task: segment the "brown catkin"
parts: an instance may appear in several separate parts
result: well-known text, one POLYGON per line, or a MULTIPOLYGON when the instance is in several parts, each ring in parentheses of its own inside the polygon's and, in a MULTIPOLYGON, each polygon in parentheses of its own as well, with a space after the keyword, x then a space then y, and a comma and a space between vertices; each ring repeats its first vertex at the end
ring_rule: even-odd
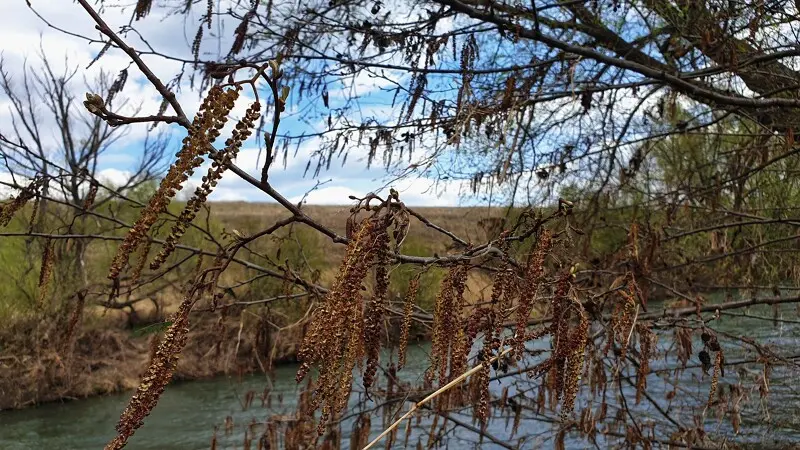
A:
POLYGON ((201 46, 204 32, 204 28, 202 23, 198 28, 192 43, 191 51, 195 61, 199 60, 201 46))
POLYGON ((426 383, 431 383, 437 373, 440 386, 447 383, 448 363, 455 356, 463 357, 463 355, 453 355, 451 351, 457 341, 458 333, 461 324, 459 319, 460 313, 459 307, 462 302, 467 273, 466 267, 462 265, 455 265, 449 271, 443 282, 434 307, 434 318, 431 354, 431 365, 425 375, 426 383))
POLYGON ((98 191, 99 185, 96 180, 92 180, 90 184, 90 188, 84 201, 83 208, 84 211, 88 210, 94 204, 98 191))
MULTIPOLYGON (((516 340, 514 352, 517 360, 521 360, 524 350, 524 342, 520 337, 524 336, 530 314, 537 296, 538 291, 544 275, 544 262, 552 244, 552 236, 549 230, 544 229, 540 235, 535 249, 528 260, 519 294, 519 303, 517 309, 517 319, 515 336, 519 338, 516 340)), ((506 288, 511 290, 511 284, 506 288)))
POLYGON ((151 245, 151 240, 142 240, 139 245, 138 252, 137 262, 132 274, 132 281, 135 282, 139 280, 144 269, 150 251, 151 245))
POLYGON ((254 102, 247 110, 244 117, 237 123, 231 137, 226 142, 223 151, 210 150, 210 158, 213 162, 207 173, 202 179, 202 184, 195 191, 194 195, 187 203, 179 218, 173 226, 159 253, 150 264, 151 270, 157 270, 166 260, 174 250, 179 240, 184 234, 218 183, 224 173, 238 154, 243 144, 249 137, 260 115, 261 106, 259 102, 254 102))
POLYGON ((195 301, 194 293, 188 293, 174 315, 170 326, 167 330, 136 392, 132 397, 122 414, 116 428, 118 435, 106 445, 105 450, 118 450, 124 447, 128 440, 143 423, 144 418, 148 416, 157 403, 160 396, 171 379, 177 364, 178 356, 185 345, 187 337, 190 311, 195 301))
POLYGON ((371 428, 371 416, 367 413, 360 414, 353 427, 352 433, 350 437, 350 450, 360 450, 369 443, 369 439, 371 428))
POLYGON ((249 12, 245 14, 241 21, 238 25, 234 32, 234 41, 228 55, 235 55, 241 52, 243 48, 246 41, 249 22, 253 13, 249 12))
POLYGON ((615 341, 620 347, 620 358, 624 359, 626 355, 636 312, 637 298, 638 289, 632 274, 628 273, 626 276, 627 284, 627 291, 617 291, 619 300, 615 304, 609 328, 610 335, 604 350, 606 354, 615 341))
POLYGON ((707 405, 708 403, 709 408, 712 405, 714 397, 717 391, 719 382, 719 378, 721 374, 723 363, 723 355, 722 351, 718 351, 716 354, 713 371, 710 390, 707 405))
POLYGON ((29 185, 23 188, 19 194, 14 198, 0 206, 0 226, 4 227, 8 225, 18 211, 30 200, 36 196, 38 190, 42 183, 42 179, 35 178, 29 185))
POLYGON ((48 288, 51 280, 55 257, 54 247, 55 243, 53 240, 47 239, 42 254, 40 273, 38 285, 39 293, 38 303, 39 307, 44 307, 46 298, 47 298, 48 288))
POLYGON ((325 423, 346 406, 351 390, 355 364, 364 354, 363 330, 364 324, 364 314, 363 299, 361 292, 363 282, 375 258, 374 239, 376 235, 376 221, 366 219, 361 222, 358 230, 348 244, 346 255, 340 266, 339 272, 332 288, 326 296, 324 301, 313 317, 298 353, 301 364, 296 377, 298 382, 305 378, 313 364, 319 364, 319 374, 314 391, 315 395, 309 404, 311 411, 321 407, 321 413, 318 433, 323 432, 325 423))
POLYGON ((485 424, 489 415, 489 407, 490 393, 489 389, 490 377, 490 364, 489 360, 491 356, 486 350, 486 347, 484 347, 483 359, 481 363, 481 370, 475 375, 477 379, 473 381, 476 385, 478 397, 474 411, 475 416, 481 424, 485 424))
POLYGON ((375 225, 376 233, 373 239, 376 262, 375 271, 375 288, 367 307, 364 318, 363 338, 367 359, 367 365, 363 375, 363 382, 365 390, 369 390, 374 381, 377 370, 381 345, 381 327, 383 323, 385 306, 387 298, 389 286, 388 266, 389 262, 389 238, 386 225, 387 218, 380 217, 373 220, 381 221, 375 225))
POLYGON ((398 369, 402 369, 405 365, 409 336, 412 320, 412 314, 414 305, 416 301, 417 294, 419 287, 419 281, 420 277, 419 274, 410 279, 404 303, 403 322, 402 323, 399 347, 398 364, 398 369))
POLYGON ((573 411, 579 388, 580 377, 583 370, 584 355, 589 332, 589 319, 587 314, 580 303, 576 301, 573 304, 573 309, 578 311, 579 317, 579 321, 571 333, 567 343, 568 349, 568 354, 565 363, 563 379, 563 399, 561 415, 563 420, 573 411))
POLYGON ((210 30, 212 26, 213 8, 213 0, 207 0, 205 22, 209 30, 210 30))
POLYGON ((151 10, 152 4, 152 0, 137 0, 134 11, 135 19, 139 20, 147 16, 151 10))
POLYGON ((170 168, 157 190, 119 247, 111 265, 108 277, 116 280, 127 263, 130 255, 147 235, 150 229, 184 183, 203 162, 203 157, 209 150, 213 142, 219 135, 239 93, 237 89, 224 90, 218 86, 213 86, 204 100, 183 142, 183 146, 176 156, 177 160, 170 168))
POLYGON ((653 355, 656 337, 648 325, 638 323, 637 328, 639 336, 640 354, 640 358, 639 365, 637 369, 636 380, 636 404, 640 403, 642 395, 647 385, 647 377, 650 372, 650 360, 653 355))
POLYGON ((29 221, 28 230, 29 234, 35 231, 37 219, 39 216, 39 212, 41 205, 42 198, 40 195, 36 195, 32 208, 31 215, 29 221))
POLYGON ((553 358, 554 364, 551 370, 551 379, 554 394, 553 407, 561 399, 564 392, 565 384, 565 366, 567 357, 570 353, 569 342, 570 344, 569 328, 570 308, 572 304, 568 297, 571 284, 571 275, 565 273, 559 280, 556 286, 556 290, 553 297, 551 308, 553 319, 551 326, 552 332, 552 339, 555 344, 555 350, 553 358))
POLYGON ((87 291, 85 290, 80 290, 76 295, 76 303, 68 322, 62 339, 61 350, 62 353, 66 353, 72 345, 74 334, 77 328, 83 313, 87 291))

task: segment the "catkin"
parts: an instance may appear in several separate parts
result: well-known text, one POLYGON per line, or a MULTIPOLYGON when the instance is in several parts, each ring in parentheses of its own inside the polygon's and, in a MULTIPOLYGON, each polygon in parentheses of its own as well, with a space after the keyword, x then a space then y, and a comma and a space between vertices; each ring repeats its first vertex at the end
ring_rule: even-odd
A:
POLYGON ((213 161, 207 173, 202 179, 202 183, 195 191, 194 196, 190 199, 171 230, 160 251, 150 265, 150 270, 157 270, 166 260, 174 250, 178 241, 185 233, 188 227, 207 200, 209 196, 216 186, 224 173, 237 155, 243 144, 249 137, 260 114, 260 103, 256 102, 249 107, 244 116, 237 124, 230 138, 226 141, 224 150, 219 151, 211 149, 209 158, 213 161))
POLYGON ((412 314, 414 305, 416 301, 417 294, 419 287, 419 274, 410 280, 407 291, 404 303, 404 309, 399 346, 398 365, 398 370, 405 366, 406 362, 406 357, 410 331, 412 320, 412 314))
POLYGON ((38 190, 42 183, 42 179, 35 178, 28 186, 24 187, 16 197, 0 206, 0 227, 4 227, 8 225, 18 211, 31 199, 35 197, 38 190))
POLYGON ((112 262, 108 277, 116 280, 128 261, 130 255, 146 237, 150 229, 184 183, 203 162, 203 157, 209 150, 227 120, 227 116, 240 92, 236 89, 223 90, 220 86, 214 86, 204 100, 183 142, 183 146, 176 156, 177 160, 170 168, 157 190, 121 244, 112 262))

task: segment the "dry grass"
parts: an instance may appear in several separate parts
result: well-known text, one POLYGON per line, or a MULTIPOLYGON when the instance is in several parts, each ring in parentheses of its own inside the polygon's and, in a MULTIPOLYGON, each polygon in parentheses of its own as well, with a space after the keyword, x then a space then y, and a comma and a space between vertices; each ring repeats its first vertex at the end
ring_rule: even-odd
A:
MULTIPOLYGON (((0 359, 0 410, 23 408, 41 403, 109 394, 136 388, 139 384, 143 369, 147 367, 153 341, 157 334, 139 335, 123 328, 124 319, 113 313, 102 316, 92 315, 76 334, 72 350, 59 349, 63 330, 57 322, 45 326, 41 320, 21 321, 3 330, 0 336, 3 347, 0 359)), ((272 355, 275 362, 294 361, 300 340, 299 329, 272 336, 265 341, 256 337, 262 328, 252 323, 242 327, 242 317, 215 318, 202 316, 190 328, 187 345, 182 353, 174 376, 174 380, 194 380, 226 374, 240 375, 264 369, 266 355, 272 355)))
MULTIPOLYGON (((500 208, 474 207, 417 207, 412 209, 432 222, 469 242, 481 243, 486 242, 488 233, 479 223, 482 219, 503 217, 507 210, 500 208)), ((235 229, 245 234, 255 232, 283 217, 287 217, 287 212, 280 205, 268 203, 226 202, 215 202, 210 204, 212 217, 228 231, 235 229)), ((457 247, 452 247, 453 240, 413 218, 404 245, 404 253, 419 256, 445 255, 462 251, 457 247)), ((320 284, 329 285, 334 281, 337 267, 345 255, 346 247, 321 237, 315 241, 315 253, 319 255, 315 264, 320 271, 320 284)), ((349 215, 351 206, 330 206, 308 205, 303 208, 306 213, 320 223, 341 235, 346 234, 346 222, 349 215)), ((466 296, 468 301, 487 300, 490 293, 487 289, 490 284, 490 277, 477 273, 471 273, 467 283, 466 296)), ((394 272, 391 276, 401 284, 395 288, 405 289, 410 277, 401 281, 394 272)), ((432 302, 436 294, 435 289, 427 293, 427 302, 432 302)), ((229 279, 239 277, 234 271, 224 274, 229 279)), ((419 300, 423 304, 427 304, 424 293, 419 300)), ((391 297, 399 292, 389 292, 391 297)))
MULTIPOLYGON (((507 210, 500 208, 476 207, 413 207, 414 211, 418 212, 435 224, 468 241, 481 243, 486 241, 486 232, 479 222, 483 219, 502 217, 507 210)), ((213 215, 224 227, 235 227, 245 233, 257 231, 288 214, 282 206, 272 203, 223 202, 214 202, 209 204, 213 215)), ((302 208, 310 216, 323 225, 343 235, 346 227, 346 221, 351 205, 333 206, 307 205, 302 208)), ((408 238, 415 238, 430 245, 430 252, 445 253, 450 240, 437 231, 413 219, 408 238)), ((328 241, 323 243, 326 254, 330 254, 331 261, 338 263, 346 248, 328 241)))

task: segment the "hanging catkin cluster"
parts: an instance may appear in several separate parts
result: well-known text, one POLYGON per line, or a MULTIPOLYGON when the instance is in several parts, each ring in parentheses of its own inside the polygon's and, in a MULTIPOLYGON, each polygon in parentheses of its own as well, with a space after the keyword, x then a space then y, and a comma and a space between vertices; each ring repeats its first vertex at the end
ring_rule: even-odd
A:
MULTIPOLYGON (((489 387, 491 368, 500 369, 501 365, 507 369, 507 361, 491 360, 500 351, 503 344, 504 319, 508 318, 508 312, 518 293, 518 279, 512 266, 504 260, 497 269, 493 278, 491 298, 488 307, 474 308, 464 327, 464 337, 462 341, 460 330, 456 353, 465 357, 459 360, 464 367, 456 367, 455 371, 466 371, 466 357, 469 353, 479 333, 483 332, 483 346, 478 355, 481 366, 480 370, 470 378, 468 390, 470 400, 473 406, 473 417, 484 425, 489 415, 490 396, 489 387)), ((507 241, 503 240, 497 247, 503 252, 504 256, 508 256, 509 245, 507 241)), ((450 397, 451 403, 461 399, 450 397)))
POLYGON ((375 381, 381 345, 381 334, 389 287, 389 276, 388 272, 389 258, 389 246, 390 242, 387 229, 390 216, 384 216, 376 219, 379 223, 375 226, 375 233, 372 239, 372 243, 375 261, 375 289, 366 307, 364 317, 363 338, 367 360, 367 364, 363 376, 364 389, 368 391, 375 381))
POLYGON ((138 0, 135 6, 134 13, 136 20, 140 20, 148 15, 151 9, 152 5, 152 0, 138 0))
POLYGON ((549 230, 544 229, 541 233, 537 242, 535 249, 528 259, 521 287, 519 291, 519 299, 516 316, 516 328, 515 335, 517 338, 515 342, 515 355, 518 360, 522 358, 525 340, 524 337, 531 311, 538 294, 540 287, 544 277, 544 265, 545 259, 551 248, 552 242, 552 236, 549 230))
MULTIPOLYGON (((364 356, 366 351, 374 352, 373 348, 381 343, 374 341, 381 333, 366 338, 366 330, 375 331, 376 322, 382 315, 381 306, 385 292, 383 269, 378 270, 378 286, 366 309, 362 291, 364 282, 370 270, 382 257, 387 241, 385 237, 388 222, 381 216, 363 219, 357 230, 353 233, 333 287, 313 317, 299 352, 299 357, 302 363, 297 375, 298 382, 305 378, 313 364, 320 369, 309 413, 321 407, 320 432, 328 420, 346 406, 352 385, 354 367, 364 356), (365 314, 376 314, 377 318, 365 318, 365 314)), ((376 355, 371 352, 368 368, 377 365, 376 355)))
POLYGON ((84 201, 83 208, 84 210, 88 210, 94 203, 98 192, 99 186, 98 182, 93 179, 90 183, 90 188, 84 201))
POLYGON ((217 151, 213 148, 209 150, 209 157, 212 161, 211 167, 202 179, 202 183, 195 191, 194 195, 187 203, 179 218, 173 226, 170 233, 158 254, 150 264, 151 270, 157 270, 166 260, 174 250, 177 243, 185 233, 189 225, 194 219, 228 167, 252 132, 261 113, 261 106, 259 102, 254 102, 247 110, 244 117, 237 123, 231 137, 227 139, 223 150, 217 151))
POLYGON ((418 294, 420 276, 418 275, 410 280, 404 301, 403 319, 401 327, 401 331, 398 354, 398 370, 405 366, 406 362, 406 357, 410 331, 412 322, 412 316, 413 308, 416 302, 417 292, 418 294))
POLYGON ((608 328, 609 334, 604 351, 606 355, 616 341, 619 346, 621 360, 626 356, 630 337, 632 333, 636 312, 637 300, 640 296, 638 287, 632 274, 628 273, 624 279, 627 289, 617 291, 617 300, 614 304, 611 318, 611 322, 608 328))
POLYGON ((640 349, 639 362, 636 375, 636 404, 640 403, 642 395, 647 386, 647 377, 650 373, 650 361, 653 356, 656 342, 656 334, 652 331, 649 323, 639 324, 635 325, 638 333, 640 349))
POLYGON ((4 227, 8 225, 15 215, 28 201, 36 196, 37 192, 44 181, 39 178, 35 178, 29 185, 23 188, 19 194, 14 198, 0 206, 0 226, 4 227))
POLYGON ((55 258, 55 242, 50 239, 46 240, 42 256, 40 274, 38 287, 39 291, 38 305, 41 307, 44 306, 46 300, 49 286, 51 281, 55 258))
POLYGON ((189 312, 194 303, 195 291, 188 294, 173 317, 172 323, 165 333, 164 337, 151 361, 150 365, 141 382, 122 414, 116 428, 118 435, 106 445, 105 450, 117 450, 123 448, 128 440, 143 423, 144 418, 148 416, 157 403, 166 386, 172 378, 177 364, 179 354, 185 345, 187 337, 189 312))
POLYGON ((465 289, 468 271, 466 266, 460 264, 452 266, 443 282, 435 303, 433 331, 431 353, 431 365, 425 376, 426 383, 431 383, 436 377, 440 386, 461 374, 466 366, 466 360, 469 350, 464 344, 465 336, 462 317, 463 305, 463 294, 465 289))
POLYGON ((573 410, 579 387, 579 382, 583 367, 584 357, 589 331, 589 320, 588 315, 581 303, 570 295, 572 275, 567 273, 559 280, 552 302, 552 311, 553 321, 551 325, 551 333, 553 345, 548 382, 553 389, 551 398, 556 402, 561 401, 562 407, 562 417, 566 417, 573 410))
MULTIPOLYGON (((147 257, 151 241, 147 239, 147 233, 182 185, 203 161, 202 155, 210 152, 214 163, 174 228, 167 245, 173 250, 176 242, 203 203, 247 138, 260 114, 260 106, 257 102, 250 106, 244 117, 237 125, 224 150, 216 152, 211 144, 219 135, 239 94, 239 87, 224 90, 216 85, 205 99, 173 164, 160 186, 128 235, 116 255, 110 277, 117 277, 133 251, 138 247, 140 251, 136 273, 140 272, 147 257)), ((229 256, 222 251, 215 260, 212 270, 198 271, 161 342, 152 356, 150 365, 133 397, 124 411, 117 426, 118 435, 107 445, 105 449, 121 449, 154 407, 172 377, 176 367, 179 354, 186 344, 190 312, 194 304, 215 284, 224 265, 218 263, 229 256)), ((166 254, 159 261, 166 258, 166 254)))
POLYGON ((183 143, 181 150, 176 155, 177 159, 162 181, 158 189, 125 238, 113 260, 109 274, 110 279, 117 279, 129 258, 136 248, 146 241, 149 230, 184 183, 203 162, 203 156, 209 151, 214 140, 218 137, 239 94, 238 89, 231 88, 226 90, 215 85, 204 99, 183 143))

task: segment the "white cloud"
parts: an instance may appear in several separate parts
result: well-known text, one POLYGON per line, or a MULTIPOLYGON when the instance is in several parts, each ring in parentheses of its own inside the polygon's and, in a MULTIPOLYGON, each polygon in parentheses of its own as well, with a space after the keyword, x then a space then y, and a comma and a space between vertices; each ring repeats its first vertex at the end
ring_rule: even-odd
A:
POLYGON ((14 180, 10 174, 6 172, 0 172, 0 199, 5 199, 18 193, 18 191, 8 186, 7 184, 13 184, 14 180))
MULTIPOLYGON (((388 184, 381 189, 373 191, 367 190, 360 190, 350 186, 368 185, 364 183, 355 182, 348 185, 325 186, 310 192, 305 199, 306 204, 344 205, 354 203, 349 197, 353 196, 361 198, 371 192, 384 196, 388 193, 390 187, 398 191, 401 201, 410 206, 451 206, 459 203, 462 184, 458 182, 437 181, 424 178, 402 180, 388 184)), ((304 195, 298 195, 291 198, 291 202, 298 203, 304 195)))
POLYGON ((109 186, 121 186, 125 184, 130 180, 132 173, 125 170, 121 170, 113 168, 109 168, 101 170, 97 174, 97 179, 103 184, 109 186))

